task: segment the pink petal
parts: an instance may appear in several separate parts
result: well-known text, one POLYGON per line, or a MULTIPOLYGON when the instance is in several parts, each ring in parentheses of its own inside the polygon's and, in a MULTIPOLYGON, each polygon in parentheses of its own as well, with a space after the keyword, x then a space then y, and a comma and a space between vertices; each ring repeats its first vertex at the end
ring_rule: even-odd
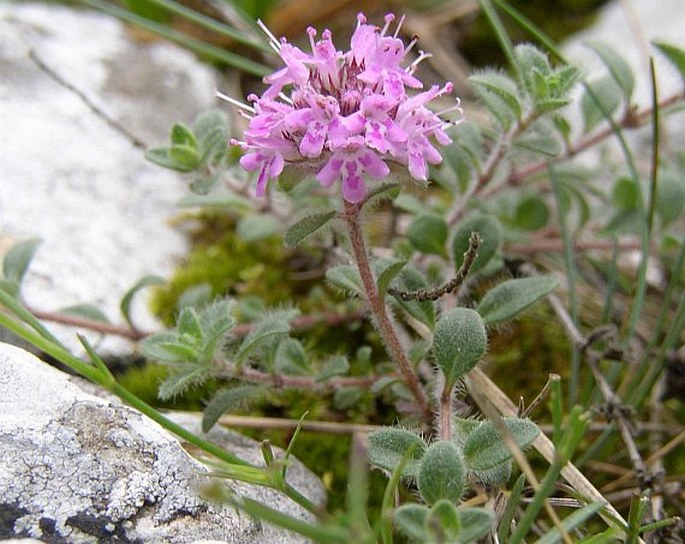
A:
POLYGON ((322 186, 327 187, 333 184, 338 178, 344 161, 341 159, 334 156, 327 163, 317 175, 316 179, 320 182, 322 186))
POLYGON ((358 160, 363 167, 365 172, 376 179, 380 179, 385 177, 389 174, 390 170, 386 163, 381 159, 372 151, 368 151, 361 156, 358 160))
POLYGON ((260 153, 256 152, 252 152, 242 156, 240 160, 240 164, 245 170, 250 171, 256 170, 258 168, 263 164, 264 160, 264 156, 260 153))
POLYGON ((354 161, 348 161, 343 171, 342 192, 344 199, 351 203, 357 203, 363 200, 366 193, 366 186, 362 176, 358 173, 357 163, 354 161))
POLYGON ((304 157, 315 158, 321 154, 325 140, 326 132, 323 126, 319 123, 316 123, 310 127, 300 143, 299 148, 300 152, 304 157))

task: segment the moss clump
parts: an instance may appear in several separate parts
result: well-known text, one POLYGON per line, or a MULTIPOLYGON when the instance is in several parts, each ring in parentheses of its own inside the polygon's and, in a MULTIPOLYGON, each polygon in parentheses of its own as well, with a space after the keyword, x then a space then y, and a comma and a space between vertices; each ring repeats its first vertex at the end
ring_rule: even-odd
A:
POLYGON ((151 301, 151 310, 168 326, 173 326, 178 308, 178 300, 191 288, 206 284, 211 290, 211 297, 224 296, 258 296, 268 305, 276 305, 301 294, 302 282, 290 279, 289 272, 294 272, 293 265, 297 255, 285 249, 279 237, 262 239, 257 243, 243 241, 235 231, 236 220, 226 213, 209 211, 185 218, 185 223, 190 225, 189 231, 192 247, 189 255, 166 284, 154 290, 151 301))

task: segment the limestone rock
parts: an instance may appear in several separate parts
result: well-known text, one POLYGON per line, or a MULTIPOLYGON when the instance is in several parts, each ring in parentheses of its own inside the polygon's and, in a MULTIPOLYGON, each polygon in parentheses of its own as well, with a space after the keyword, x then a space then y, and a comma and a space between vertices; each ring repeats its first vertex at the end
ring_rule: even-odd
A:
MULTIPOLYGON (((201 497, 199 491, 209 480, 206 467, 187 454, 177 439, 142 414, 119 403, 85 393, 69 377, 15 346, 0 343, 0 458, 0 538, 34 538, 51 543, 89 543, 106 542, 186 544, 198 540, 212 540, 237 544, 261 542, 297 543, 305 539, 251 519, 224 505, 210 503, 201 497)), ((302 519, 310 519, 309 514, 285 497, 272 490, 229 481, 230 489, 302 519)), ((257 443, 228 431, 217 429, 210 437, 250 463, 259 464, 261 457, 257 443)), ((324 493, 320 481, 296 461, 288 470, 289 482, 316 503, 324 502, 324 493)), ((175 417, 178 423, 198 429, 199 420, 186 414, 175 417)))
MULTIPOLYGON (((134 146, 132 138, 148 146, 166 143, 171 126, 179 120, 190 124, 198 114, 213 105, 217 74, 188 51, 165 42, 137 44, 118 20, 97 12, 41 3, 8 3, 0 6, 0 116, 4 128, 0 150, 2 177, 0 184, 0 254, 12 243, 35 237, 43 240, 25 282, 24 299, 36 309, 51 311, 82 303, 95 304, 115 323, 122 322, 117 306, 124 293, 146 274, 168 276, 188 248, 183 235, 167 223, 177 212, 176 203, 188 191, 180 176, 145 161, 143 148, 134 146), (114 126, 95 113, 101 110, 114 126)), ((137 323, 145 328, 156 326, 141 302, 136 309, 137 323)), ((73 349, 79 348, 73 330, 51 327, 73 349)), ((123 352, 129 347, 110 338, 100 351, 123 352)), ((92 344, 100 338, 90 334, 92 344)))

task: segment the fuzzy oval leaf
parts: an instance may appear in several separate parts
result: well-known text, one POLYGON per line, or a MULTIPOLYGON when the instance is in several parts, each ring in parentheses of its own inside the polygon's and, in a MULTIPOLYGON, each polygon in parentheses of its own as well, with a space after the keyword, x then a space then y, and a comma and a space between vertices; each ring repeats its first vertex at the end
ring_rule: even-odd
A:
POLYGON ((70 315, 83 318, 92 321, 107 323, 111 322, 101 309, 91 304, 79 304, 60 309, 57 313, 70 315))
POLYGON ((203 432, 207 433, 224 413, 230 410, 232 411, 243 410, 245 406, 257 401, 265 392, 264 387, 255 385, 240 385, 240 386, 229 388, 219 390, 208 404, 203 413, 202 428, 203 432))
POLYGON ((584 132, 589 132, 605 119, 605 115, 611 115, 618 107, 620 103, 622 93, 620 87, 611 76, 605 76, 593 82, 589 83, 589 91, 587 88, 581 98, 580 104, 584 127, 584 132))
POLYGON ((418 479, 418 489, 425 502, 431 505, 442 499, 457 502, 460 498, 465 484, 465 473, 464 464, 459 451, 454 443, 447 441, 438 441, 429 446, 420 464, 418 479))
POLYGON ((485 508, 469 507, 460 507, 458 511, 461 528, 455 544, 469 544, 475 542, 487 534, 490 530, 495 520, 494 516, 490 511, 485 508))
POLYGON ((390 284, 406 265, 408 261, 388 257, 377 260, 373 262, 372 267, 377 280, 377 286, 380 297, 384 297, 390 284))
POLYGON ((359 274, 354 266, 350 265, 340 265, 326 270, 325 276, 328 281, 345 292, 354 294, 359 296, 363 296, 363 288, 359 274))
MULTIPOLYGON (((401 269, 399 273, 391 283, 392 287, 400 291, 411 292, 427 288, 428 284, 422 274, 411 265, 406 265, 401 269)), ((412 317, 432 328, 435 324, 435 303, 429 300, 425 301, 405 301, 396 298, 395 302, 412 317)))
POLYGON ((507 483, 511 477, 513 466, 512 460, 510 459, 488 470, 471 470, 472 475, 485 485, 499 486, 507 483))
POLYGON ((402 476, 409 477, 418 477, 420 461, 426 452, 427 448, 426 444, 420 436, 409 430, 398 428, 386 427, 369 433, 369 462, 373 465, 392 473, 412 447, 412 452, 405 464, 402 476))
POLYGON ((341 355, 334 355, 325 361, 316 381, 321 382, 327 380, 335 376, 344 375, 349 371, 350 367, 349 363, 346 357, 341 355))
POLYGON ((609 71, 612 77, 622 90, 626 102, 630 102, 635 86, 635 79, 632 68, 621 54, 613 48, 602 42, 596 41, 592 41, 585 44, 594 51, 595 51, 609 71))
MULTIPOLYGON (((506 444, 500 436, 492 422, 486 421, 469 435, 463 448, 464 460, 469 470, 478 471, 488 471, 508 461, 512 456, 506 444)), ((509 431, 514 441, 520 449, 524 449, 532 443, 539 434, 539 429, 537 425, 528 419, 516 418, 503 418, 502 421, 509 431)))
POLYGON ((464 254, 469 247, 469 240, 472 232, 479 232, 481 242, 478 250, 478 254, 471 268, 471 273, 474 273, 483 268, 492 258, 496 253, 500 245, 501 231, 499 224, 496 219, 490 216, 481 214, 477 214, 462 221, 455 233, 454 238, 452 243, 455 266, 458 269, 463 264, 464 254))
POLYGON ((242 362, 259 348, 288 334, 290 330, 290 321, 299 313, 295 310, 281 310, 265 315, 258 321, 254 325, 250 333, 246 336, 235 354, 235 358, 237 362, 242 362))
POLYGON ((426 530, 436 542, 440 541, 447 542, 458 542, 461 526, 459 515, 457 508, 453 502, 444 499, 438 501, 433 505, 425 522, 425 526, 426 530))
POLYGON ((4 279, 10 282, 20 284, 41 242, 39 238, 33 238, 18 243, 12 246, 4 256, 2 270, 4 279))
POLYGON ((288 247, 294 247, 306 238, 324 226, 337 214, 336 210, 323 213, 319 213, 305 216, 289 227, 284 237, 284 244, 288 247))
POLYGON ((474 367, 483 356, 487 348, 487 335, 482 317, 476 311, 466 308, 454 308, 441 317, 435 329, 434 335, 433 352, 435 362, 444 374, 446 387, 452 387, 460 378, 474 367))
POLYGON ((514 222, 516 227, 525 231, 532 231, 542 228, 547 225, 550 216, 549 209, 546 202, 538 196, 529 196, 518 202, 514 216, 514 222))
POLYGON ((243 240, 247 242, 254 242, 275 236, 281 232, 281 223, 275 218, 269 215, 251 214, 240 219, 236 228, 237 235, 243 240))
POLYGON ((173 125, 171 132, 171 141, 172 145, 185 145, 194 148, 198 145, 194 134, 190 128, 181 122, 178 122, 173 125))
POLYGON ((214 109, 201 113, 193 124, 193 130, 194 134, 197 139, 197 147, 200 153, 199 162, 202 164, 215 161, 219 158, 225 156, 228 152, 228 126, 226 116, 218 110, 214 109))
MULTIPOLYGON (((145 154, 145 158, 151 162, 163 167, 185 173, 192 172, 195 168, 196 165, 177 161, 176 157, 172 157, 170 147, 158 147, 146 150, 145 154)), ((176 155, 180 154, 177 150, 176 155)))
POLYGON ((292 338, 286 338, 278 344, 275 355, 275 368, 278 373, 288 375, 307 375, 311 374, 311 368, 309 367, 307 355, 303 345, 299 340, 292 338))
POLYGON ((502 102, 508 107, 517 119, 520 119, 522 115, 522 110, 515 82, 510 78, 502 73, 488 70, 476 74, 469 77, 469 82, 476 88, 480 95, 484 92, 488 92, 497 95, 502 102))
POLYGON ((413 245, 420 251, 427 254, 433 254, 442 256, 446 256, 445 244, 448 236, 448 229, 446 223, 442 218, 428 214, 418 216, 413 220, 408 229, 407 236, 413 245))
POLYGON ((504 322, 513 318, 519 313, 550 293, 557 287, 558 281, 553 276, 539 276, 535 277, 514 279, 503 282, 487 292, 478 305, 476 309, 487 325, 504 322))
POLYGON ((423 505, 415 504, 405 504, 394 510, 393 520, 399 531, 407 537, 413 542, 419 542, 424 543, 430 541, 425 529, 425 523, 430 512, 429 508, 423 505))

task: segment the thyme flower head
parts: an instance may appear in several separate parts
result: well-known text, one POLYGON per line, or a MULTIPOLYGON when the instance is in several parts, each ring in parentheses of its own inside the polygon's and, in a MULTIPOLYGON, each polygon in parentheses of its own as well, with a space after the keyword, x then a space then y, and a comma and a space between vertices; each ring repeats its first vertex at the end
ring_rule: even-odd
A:
POLYGON ((397 25, 393 35, 387 33, 396 16, 387 14, 383 28, 369 24, 361 12, 347 52, 336 50, 330 30, 325 30, 318 41, 316 29, 307 29, 312 53, 306 53, 283 38, 279 41, 262 25, 286 66, 263 79, 269 88, 260 96, 248 95, 251 106, 226 98, 242 108, 250 123, 242 141, 232 140, 232 145, 240 145, 245 152, 239 163, 248 171, 259 171, 256 194, 262 196, 269 180, 278 176, 286 165, 304 165, 314 170, 318 181, 325 188, 340 180, 343 198, 352 204, 362 201, 366 193, 365 178, 384 179, 390 174, 389 162, 403 165, 414 179, 424 181, 428 178, 428 164, 438 164, 443 159, 434 144, 448 145, 451 141, 445 130, 451 124, 440 116, 449 111, 461 112, 458 98, 455 106, 437 113, 428 108, 430 102, 453 91, 452 82, 422 90, 424 84, 413 75, 418 63, 429 55, 421 52, 412 63, 404 62, 416 39, 406 45, 398 36, 403 18, 397 25))

